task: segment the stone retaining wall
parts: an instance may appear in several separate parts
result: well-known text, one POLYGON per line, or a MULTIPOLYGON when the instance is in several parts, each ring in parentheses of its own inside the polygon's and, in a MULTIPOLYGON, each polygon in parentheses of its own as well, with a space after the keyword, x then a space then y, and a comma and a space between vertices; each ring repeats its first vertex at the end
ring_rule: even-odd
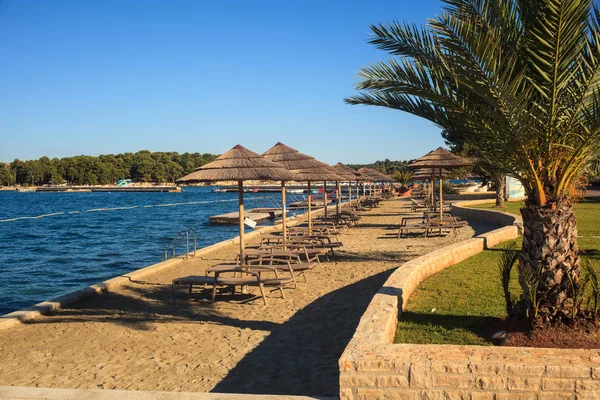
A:
POLYGON ((473 200, 469 201, 464 201, 453 204, 451 213, 466 220, 475 220, 498 226, 509 226, 513 225, 518 227, 521 233, 523 224, 521 217, 510 213, 486 209, 469 208, 469 206, 480 204, 489 204, 490 200, 473 200))
MULTIPOLYGON (((510 215, 495 220, 508 222, 510 225, 441 249, 405 263, 393 273, 374 297, 360 321, 356 331, 339 361, 340 377, 340 398, 346 400, 391 399, 468 399, 472 400, 535 399, 600 399, 600 352, 593 350, 577 350, 529 348, 439 345, 393 344, 399 314, 415 288, 428 276, 483 251, 485 245, 490 247, 503 241, 516 238, 518 217, 510 215)), ((482 217, 488 222, 495 219, 486 213, 496 213, 489 210, 477 210, 468 216, 482 217)))

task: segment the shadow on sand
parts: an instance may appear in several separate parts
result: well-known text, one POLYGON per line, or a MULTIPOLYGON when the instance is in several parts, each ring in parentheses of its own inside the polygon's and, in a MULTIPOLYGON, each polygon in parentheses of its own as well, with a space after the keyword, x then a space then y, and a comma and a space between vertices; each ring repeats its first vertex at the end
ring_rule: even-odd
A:
POLYGON ((271 330, 271 334, 257 347, 243 358, 215 388, 212 392, 288 395, 338 396, 339 386, 338 360, 353 334, 364 311, 374 295, 394 270, 390 269, 334 291, 314 301, 298 312, 287 322, 271 330), (342 314, 344 318, 331 319, 330 316, 342 314))
MULTIPOLYGON (((170 299, 170 285, 144 285, 127 288, 133 293, 129 295, 115 292, 107 292, 100 294, 94 294, 74 303, 67 308, 49 314, 45 318, 26 321, 27 324, 45 324, 91 322, 109 323, 126 326, 131 329, 142 330, 153 329, 151 324, 172 322, 198 324, 208 322, 240 328, 267 331, 272 330, 280 324, 267 321, 240 320, 226 316, 217 311, 216 307, 210 303, 210 290, 198 290, 190 294, 181 289, 177 294, 177 301, 173 304, 170 299)), ((253 294, 243 295, 238 292, 233 296, 230 291, 223 289, 218 295, 218 301, 228 301, 238 303, 245 303, 255 301, 262 305, 260 298, 253 294)))

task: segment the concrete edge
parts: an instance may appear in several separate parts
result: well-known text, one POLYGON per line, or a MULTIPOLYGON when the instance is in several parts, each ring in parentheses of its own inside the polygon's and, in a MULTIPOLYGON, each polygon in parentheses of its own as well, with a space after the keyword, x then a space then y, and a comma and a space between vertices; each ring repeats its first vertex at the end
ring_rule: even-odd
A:
POLYGON ((331 400, 334 398, 304 396, 273 395, 253 394, 236 394, 214 393, 178 392, 152 391, 116 390, 92 389, 70 389, 48 388, 40 388, 9 386, 0 386, 0 398, 5 399, 17 399, 21 400, 30 399, 61 400, 112 400, 116 398, 123 400, 238 400, 242 399, 259 400, 331 400))

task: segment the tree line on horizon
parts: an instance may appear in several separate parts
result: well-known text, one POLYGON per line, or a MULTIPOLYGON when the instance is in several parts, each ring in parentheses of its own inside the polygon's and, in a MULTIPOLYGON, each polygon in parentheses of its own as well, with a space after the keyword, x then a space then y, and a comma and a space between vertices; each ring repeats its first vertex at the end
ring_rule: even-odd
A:
MULTIPOLYGON (((121 179, 130 179, 134 182, 172 183, 183 176, 190 173, 199 167, 214 160, 219 155, 208 153, 151 152, 146 149, 135 153, 112 154, 96 156, 81 155, 72 157, 58 158, 41 157, 40 159, 23 161, 16 159, 0 168, 0 186, 26 185, 37 186, 50 184, 89 185, 105 185, 114 184, 121 179)), ((393 161, 387 159, 369 164, 348 164, 351 168, 358 169, 365 167, 373 168, 383 173, 392 175, 397 172, 406 170, 409 161, 393 161)))
POLYGON ((348 164, 346 165, 356 170, 365 167, 374 169, 378 171, 387 175, 391 175, 397 172, 404 171, 408 169, 408 164, 415 160, 402 160, 392 161, 386 158, 385 160, 381 161, 376 161, 370 164, 348 164))
POLYGON ((23 161, 16 159, 0 168, 0 185, 10 186, 15 185, 43 185, 48 184, 91 185, 114 184, 121 179, 130 179, 135 182, 152 182, 165 183, 172 182, 199 167, 215 159, 218 155, 203 153, 151 152, 146 149, 135 153, 112 154, 96 156, 81 155, 72 157, 58 158, 41 157, 40 159, 23 161))

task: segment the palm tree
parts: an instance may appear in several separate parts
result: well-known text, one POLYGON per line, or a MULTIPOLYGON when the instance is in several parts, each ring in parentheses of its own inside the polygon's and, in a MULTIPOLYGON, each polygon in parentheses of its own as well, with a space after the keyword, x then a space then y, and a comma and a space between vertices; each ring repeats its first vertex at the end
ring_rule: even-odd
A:
POLYGON ((397 170, 392 174, 392 178, 398 182, 403 187, 407 187, 409 182, 413 181, 413 175, 411 171, 407 170, 397 170))
POLYGON ((463 131, 465 141, 504 172, 518 178, 526 189, 527 198, 522 213, 524 224, 523 249, 520 255, 519 278, 524 293, 521 298, 522 312, 536 322, 551 322, 575 317, 580 267, 577 240, 577 228, 573 208, 572 190, 587 163, 600 147, 600 14, 591 0, 444 0, 444 11, 422 27, 399 23, 371 26, 374 36, 369 42, 395 56, 386 62, 372 64, 360 70, 357 88, 361 93, 347 99, 348 103, 380 106, 398 109, 428 119, 447 131, 463 131))

